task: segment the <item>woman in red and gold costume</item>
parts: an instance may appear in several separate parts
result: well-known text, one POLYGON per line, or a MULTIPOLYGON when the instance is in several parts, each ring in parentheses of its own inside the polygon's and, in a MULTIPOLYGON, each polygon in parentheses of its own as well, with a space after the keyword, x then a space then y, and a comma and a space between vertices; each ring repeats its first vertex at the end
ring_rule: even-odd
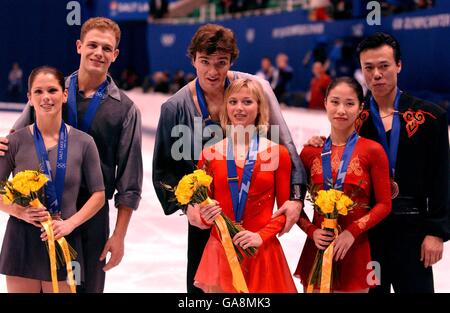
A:
POLYGON ((227 255, 216 227, 213 227, 195 277, 195 285, 206 292, 297 292, 292 276, 279 241, 276 236, 283 228, 286 220, 284 214, 272 219, 272 215, 275 199, 279 206, 289 199, 291 164, 288 149, 269 140, 262 134, 267 131, 269 108, 263 92, 259 83, 249 79, 238 79, 231 83, 225 94, 225 105, 221 115, 221 126, 226 132, 227 137, 202 151, 202 155, 198 164, 199 168, 205 167, 208 173, 212 175, 211 196, 217 203, 203 206, 200 211, 203 223, 212 227, 215 220, 222 212, 235 222, 241 224, 244 229, 234 236, 233 243, 243 249, 251 247, 257 248, 256 255, 249 257, 245 257, 238 263, 227 255), (242 284, 237 287, 236 269, 240 274, 242 284))
MULTIPOLYGON (((339 234, 336 238, 332 232, 320 228, 324 217, 315 211, 312 224, 303 211, 297 225, 307 234, 307 239, 301 255, 295 275, 300 278, 305 290, 307 289, 317 250, 325 250, 334 240, 333 263, 333 276, 330 288, 330 292, 366 292, 377 283, 372 272, 371 257, 367 231, 387 216, 391 210, 391 193, 389 175, 389 163, 382 146, 374 141, 359 137, 355 131, 354 123, 363 106, 363 92, 361 86, 353 78, 342 77, 333 81, 328 87, 325 99, 325 106, 328 118, 331 124, 331 136, 327 139, 329 151, 326 143, 324 148, 319 147, 305 146, 300 155, 308 173, 310 185, 324 190, 324 182, 329 182, 325 175, 328 171, 332 177, 332 181, 340 184, 342 191, 354 201, 355 206, 345 215, 339 215, 338 222, 340 229, 339 234), (374 203, 373 207, 369 209, 368 203, 374 203)), ((314 284, 312 289, 317 292, 320 288, 320 284, 314 284)), ((375 264, 374 270, 379 270, 375 264)))

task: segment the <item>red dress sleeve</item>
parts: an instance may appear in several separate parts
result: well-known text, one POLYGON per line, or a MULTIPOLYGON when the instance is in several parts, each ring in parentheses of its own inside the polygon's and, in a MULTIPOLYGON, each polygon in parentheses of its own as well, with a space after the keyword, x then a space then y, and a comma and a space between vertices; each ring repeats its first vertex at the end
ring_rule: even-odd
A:
POLYGON ((355 238, 372 227, 374 226, 387 216, 391 211, 392 206, 390 182, 389 169, 389 162, 386 153, 381 145, 371 140, 367 140, 368 150, 368 156, 370 175, 376 202, 372 209, 368 213, 352 223, 347 228, 355 238))
MULTIPOLYGON (((303 209, 300 215, 300 217, 297 223, 298 226, 306 233, 308 237, 312 238, 314 231, 319 228, 311 222, 303 209)), ((307 173, 308 179, 309 184, 310 182, 310 172, 312 155, 313 151, 308 147, 304 147, 301 153, 300 152, 300 157, 305 167, 307 173)))
POLYGON ((313 238, 313 234, 315 231, 315 230, 319 229, 317 226, 312 223, 311 222, 303 209, 300 216, 300 217, 297 223, 298 226, 306 233, 308 237, 313 238))
MULTIPOLYGON (((279 157, 278 162, 278 166, 275 172, 275 194, 278 207, 281 207, 285 201, 289 200, 290 194, 290 186, 291 164, 291 160, 287 149, 283 145, 278 145, 279 152, 275 151, 278 149, 273 150, 274 154, 278 153, 279 157)), ((275 218, 272 218, 268 224, 257 232, 262 238, 263 242, 273 237, 282 230, 286 222, 286 218, 284 214, 283 214, 275 218)))

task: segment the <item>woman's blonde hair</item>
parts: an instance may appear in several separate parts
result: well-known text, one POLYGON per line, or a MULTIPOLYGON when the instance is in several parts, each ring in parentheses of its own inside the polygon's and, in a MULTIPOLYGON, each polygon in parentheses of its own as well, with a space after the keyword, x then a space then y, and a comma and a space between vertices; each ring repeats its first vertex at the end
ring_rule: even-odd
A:
POLYGON ((228 116, 227 111, 227 106, 228 100, 232 94, 239 92, 242 88, 247 88, 251 94, 258 104, 258 111, 257 116, 255 121, 255 125, 259 131, 267 131, 269 124, 269 110, 267 98, 260 83, 258 81, 247 78, 235 79, 231 84, 230 84, 225 93, 224 100, 224 105, 220 114, 220 120, 221 126, 225 133, 228 125, 231 125, 231 122, 228 116))

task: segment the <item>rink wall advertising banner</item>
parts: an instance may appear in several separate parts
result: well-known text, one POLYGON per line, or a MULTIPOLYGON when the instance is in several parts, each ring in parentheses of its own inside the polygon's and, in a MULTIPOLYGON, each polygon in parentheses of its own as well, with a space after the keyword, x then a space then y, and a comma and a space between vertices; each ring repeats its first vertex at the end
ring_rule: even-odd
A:
MULTIPOLYGON (((256 72, 260 67, 260 61, 263 56, 269 56, 273 61, 279 52, 285 52, 289 57, 289 62, 294 71, 294 78, 291 86, 293 90, 308 90, 311 75, 310 68, 302 63, 306 54, 322 43, 332 47, 335 39, 342 38, 351 46, 354 54, 357 43, 365 36, 376 31, 385 31, 393 34, 401 42, 403 62, 407 64, 403 69, 403 75, 400 75, 400 85, 409 90, 428 90, 438 93, 450 93, 450 62, 448 62, 448 52, 450 48, 450 10, 444 6, 427 10, 381 18, 381 25, 369 26, 365 19, 357 19, 342 21, 321 23, 308 21, 306 11, 300 10, 272 15, 248 17, 244 19, 217 22, 230 28, 236 33, 240 52, 239 57, 233 67, 241 71, 256 72), (436 62, 437 66, 429 66, 430 62, 436 62), (440 78, 431 81, 428 77, 440 78)), ((189 72, 194 71, 185 52, 199 24, 170 25, 166 24, 148 24, 148 46, 150 67, 151 71, 165 70, 172 74, 179 69, 189 72)), ((353 68, 359 67, 354 56, 353 68)))
POLYGON ((98 0, 96 4, 96 15, 108 17, 117 21, 133 21, 146 20, 149 13, 149 1, 147 0, 98 0))
MULTIPOLYGON (((128 21, 146 21, 149 14, 150 0, 96 0, 94 3, 95 7, 94 12, 96 16, 104 16, 112 19, 119 22, 128 21)), ((168 3, 175 2, 175 0, 168 0, 168 3)))

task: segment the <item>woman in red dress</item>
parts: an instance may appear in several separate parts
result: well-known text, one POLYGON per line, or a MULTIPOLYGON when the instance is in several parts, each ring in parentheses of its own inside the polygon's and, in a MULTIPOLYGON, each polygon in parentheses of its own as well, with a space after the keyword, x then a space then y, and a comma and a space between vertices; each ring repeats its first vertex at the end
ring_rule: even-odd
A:
MULTIPOLYGON (((232 82, 226 93, 224 110, 221 114, 221 124, 228 137, 204 150, 198 164, 199 168, 206 167, 207 172, 212 175, 211 196, 218 204, 202 206, 200 211, 203 223, 211 226, 216 218, 222 212, 232 220, 241 224, 245 229, 234 236, 233 243, 243 249, 250 247, 258 248, 256 254, 251 257, 245 257, 239 264, 249 292, 297 292, 292 276, 279 241, 276 236, 283 228, 285 223, 284 214, 272 219, 272 214, 275 198, 278 205, 289 199, 291 162, 286 148, 271 141, 261 135, 268 127, 268 105, 259 83, 249 79, 239 79, 232 82), (230 178, 235 177, 235 186, 230 178)), ((206 292, 238 292, 233 284, 233 275, 216 227, 213 227, 195 277, 195 285, 206 292)))
MULTIPOLYGON (((381 145, 373 141, 356 136, 354 123, 363 106, 363 94, 361 86, 353 78, 341 77, 332 82, 327 89, 325 100, 325 106, 328 118, 331 124, 331 134, 329 138, 331 142, 331 162, 324 157, 326 153, 319 147, 305 146, 300 155, 307 171, 311 185, 324 189, 324 173, 323 160, 331 164, 331 176, 336 183, 338 170, 341 178, 344 175, 342 191, 357 204, 346 216, 339 215, 338 222, 341 231, 337 237, 331 232, 321 229, 322 216, 315 211, 312 224, 303 211, 297 225, 308 235, 294 276, 299 277, 306 291, 311 272, 318 249, 325 250, 335 238, 335 246, 333 256, 333 265, 334 271, 331 288, 332 292, 367 292, 370 287, 375 287, 376 281, 372 272, 371 258, 367 230, 377 224, 391 212, 391 198, 388 159, 381 145), (351 145, 353 141, 353 152, 344 154, 345 147, 351 145), (342 170, 341 165, 348 163, 347 170, 342 170), (370 209, 369 203, 375 203, 370 209)), ((313 290, 318 291, 319 286, 315 285, 313 290)))

